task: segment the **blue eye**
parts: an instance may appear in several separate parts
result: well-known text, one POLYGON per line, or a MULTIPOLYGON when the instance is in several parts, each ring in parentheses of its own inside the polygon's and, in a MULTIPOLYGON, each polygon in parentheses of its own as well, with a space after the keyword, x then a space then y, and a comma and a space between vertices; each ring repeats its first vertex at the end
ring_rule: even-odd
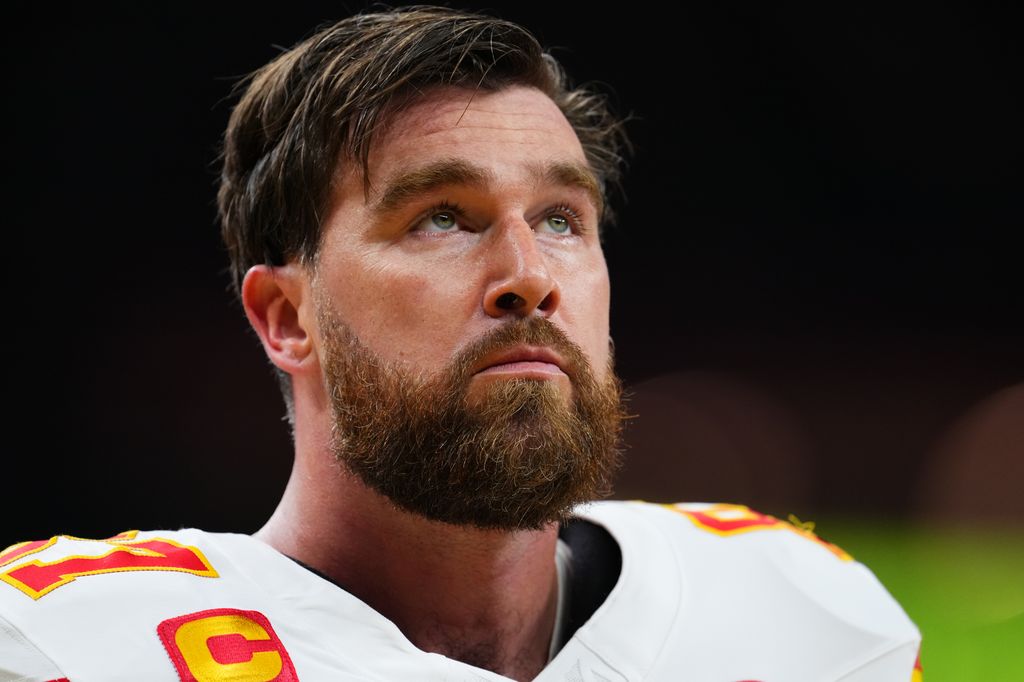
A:
POLYGON ((458 225, 454 214, 449 212, 434 213, 429 218, 432 227, 436 228, 441 231, 447 231, 456 228, 458 225))
POLYGON ((569 221, 565 216, 558 214, 551 214, 553 215, 546 216, 542 222, 543 225, 550 229, 550 231, 559 234, 565 234, 571 230, 571 225, 569 221))
POLYGON ((435 208, 416 223, 412 230, 417 231, 435 233, 454 232, 462 228, 459 218, 458 210, 444 206, 440 206, 435 208))

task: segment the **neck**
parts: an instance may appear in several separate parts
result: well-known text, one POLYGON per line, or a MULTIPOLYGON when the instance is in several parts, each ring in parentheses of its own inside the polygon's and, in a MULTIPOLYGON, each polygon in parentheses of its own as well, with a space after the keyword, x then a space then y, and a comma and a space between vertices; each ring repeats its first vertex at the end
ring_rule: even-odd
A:
POLYGON ((328 453, 315 457, 299 456, 281 504, 256 537, 334 580, 395 624, 411 642, 423 651, 438 653, 519 680, 532 679, 546 664, 557 605, 557 581, 554 559, 558 528, 555 524, 539 531, 492 531, 441 523, 396 509, 390 501, 371 490, 353 476, 341 471, 328 453))

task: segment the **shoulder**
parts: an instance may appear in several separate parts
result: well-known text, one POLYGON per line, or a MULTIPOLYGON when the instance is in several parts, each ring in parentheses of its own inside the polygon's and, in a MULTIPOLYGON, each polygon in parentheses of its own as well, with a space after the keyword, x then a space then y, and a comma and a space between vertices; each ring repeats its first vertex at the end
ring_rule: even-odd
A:
POLYGON ((358 680, 395 679, 406 675, 381 676, 364 669, 368 661, 387 660, 392 670, 422 667, 423 654, 403 641, 396 627, 353 596, 250 535, 186 530, 129 532, 98 540, 63 536, 13 545, 0 554, 0 680, 48 681, 64 678, 73 680, 269 679, 284 680, 305 679, 358 680))
POLYGON ((639 501, 596 503, 584 512, 588 518, 607 527, 620 542, 624 553, 629 552, 639 556, 652 551, 649 545, 657 537, 678 560, 679 569, 688 576, 706 574, 723 576, 740 575, 767 588, 773 585, 792 585, 820 599, 828 599, 831 593, 852 589, 874 595, 883 603, 896 604, 869 569, 840 547, 814 534, 812 525, 785 521, 740 504, 722 503, 683 503, 657 504, 639 501), (646 543, 632 542, 633 536, 646 538, 646 543))
POLYGON ((605 527, 621 546, 623 567, 620 587, 632 587, 631 600, 654 603, 671 601, 677 604, 672 636, 696 642, 737 641, 773 643, 767 648, 777 653, 795 645, 793 655, 808 658, 807 642, 816 642, 822 670, 834 672, 833 665, 850 670, 898 652, 898 665, 905 666, 907 656, 912 666, 921 635, 909 617, 872 571, 841 548, 817 536, 808 525, 787 522, 739 504, 711 503, 654 504, 640 501, 594 503, 582 509, 579 515, 605 527))
POLYGON ((740 504, 724 503, 652 503, 640 501, 595 502, 581 510, 581 515, 603 525, 625 531, 653 533, 661 537, 673 547, 687 549, 691 560, 711 562, 726 561, 741 557, 747 561, 820 560, 819 568, 857 563, 851 555, 840 547, 821 538, 814 533, 813 524, 785 521, 740 504))
MULTIPOLYGON (((643 502, 608 503, 593 510, 597 518, 603 518, 624 530, 646 526, 658 534, 677 557, 682 571, 690 577, 703 576, 735 577, 763 589, 796 589, 806 598, 844 610, 855 609, 855 603, 864 604, 863 597, 871 597, 877 605, 902 613, 893 599, 869 569, 840 547, 816 535, 811 524, 791 523, 740 504, 722 503, 688 503, 654 504, 643 502)), ((634 549, 643 552, 643 547, 633 545, 634 549)))
POLYGON ((0 552, 0 605, 17 610, 17 605, 66 603, 70 601, 107 597, 139 587, 138 573, 146 572, 145 589, 151 592, 167 582, 203 578, 217 578, 220 574, 207 555, 223 555, 226 536, 190 529, 175 531, 126 531, 105 539, 89 539, 70 536, 56 536, 48 539, 18 543, 0 552))
POLYGON ((26 679, 36 679, 34 670, 83 664, 122 651, 137 650, 157 664, 166 663, 166 655, 153 634, 168 613, 179 613, 206 608, 212 590, 224 595, 245 593, 248 584, 234 571, 234 555, 248 550, 251 538, 192 530, 168 531, 127 531, 102 540, 64 536, 19 543, 0 551, 0 660, 18 660, 26 679), (103 632, 99 642, 94 633, 103 632))

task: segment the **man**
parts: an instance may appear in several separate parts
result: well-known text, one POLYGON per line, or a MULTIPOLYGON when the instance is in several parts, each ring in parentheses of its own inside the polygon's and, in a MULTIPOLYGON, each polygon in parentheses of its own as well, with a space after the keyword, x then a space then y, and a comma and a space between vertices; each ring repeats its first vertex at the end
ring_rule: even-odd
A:
POLYGON ((609 282, 600 240, 625 143, 621 126, 596 93, 571 89, 556 63, 522 27, 483 16, 425 7, 351 17, 319 32, 253 75, 234 111, 225 139, 220 205, 224 234, 245 311, 280 377, 296 447, 293 473, 276 513, 254 537, 191 530, 125 533, 100 541, 64 537, 12 546, 0 560, 0 679, 37 680, 785 680, 911 680, 919 632, 866 568, 807 532, 735 505, 588 503, 607 493, 617 462, 622 408, 609 342, 609 282))

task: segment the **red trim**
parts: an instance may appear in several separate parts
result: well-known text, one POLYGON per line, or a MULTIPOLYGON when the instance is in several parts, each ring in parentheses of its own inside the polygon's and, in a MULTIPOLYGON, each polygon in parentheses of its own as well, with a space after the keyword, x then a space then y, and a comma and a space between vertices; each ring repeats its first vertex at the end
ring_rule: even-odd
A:
POLYGON ((47 540, 41 540, 25 542, 16 544, 9 547, 0 553, 0 567, 8 564, 22 557, 42 550, 56 543, 58 537, 53 537, 47 540))
POLYGON ((178 571, 205 577, 218 577, 216 572, 197 548, 181 545, 171 540, 160 538, 153 538, 145 541, 129 542, 120 541, 108 543, 113 548, 103 555, 84 555, 68 556, 52 562, 30 561, 0 573, 0 579, 20 590, 34 599, 38 599, 55 589, 83 576, 136 570, 178 571))

